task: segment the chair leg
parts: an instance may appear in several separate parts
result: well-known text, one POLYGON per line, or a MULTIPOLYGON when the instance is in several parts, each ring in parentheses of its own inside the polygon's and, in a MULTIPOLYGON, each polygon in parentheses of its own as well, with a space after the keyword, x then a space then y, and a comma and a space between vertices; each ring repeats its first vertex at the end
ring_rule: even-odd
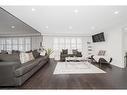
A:
POLYGON ((99 68, 100 68, 102 64, 100 63, 102 62, 98 62, 99 66, 99 68))
POLYGON ((100 63, 102 62, 99 62, 100 68, 102 64, 100 63))

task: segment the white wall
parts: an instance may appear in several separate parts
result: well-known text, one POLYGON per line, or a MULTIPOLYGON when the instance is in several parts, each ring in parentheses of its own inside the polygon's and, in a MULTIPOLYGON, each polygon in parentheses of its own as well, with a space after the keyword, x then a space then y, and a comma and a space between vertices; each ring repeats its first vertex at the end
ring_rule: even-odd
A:
MULTIPOLYGON (((93 54, 97 55, 95 54, 97 54, 99 50, 106 50, 106 56, 114 58, 113 59, 113 60, 111 64, 113 64, 114 65, 122 68, 125 67, 124 61, 125 47, 127 52, 127 32, 126 35, 124 35, 122 30, 122 26, 119 27, 112 29, 109 30, 111 31, 107 31, 103 32, 105 33, 105 40, 107 41, 103 42, 95 43, 91 44, 93 45, 93 54)), ((45 44, 45 48, 53 48, 53 38, 56 36, 51 36, 51 35, 49 36, 43 36, 43 43, 45 44)), ((87 57, 87 42, 90 41, 91 41, 91 37, 84 37, 86 36, 82 37, 83 39, 83 52, 87 57)), ((54 55, 51 56, 54 57, 54 55)))
POLYGON ((92 44, 94 45, 94 54, 97 54, 98 50, 106 50, 106 56, 114 58, 113 59, 113 60, 111 64, 112 64, 119 67, 123 68, 124 67, 123 52, 123 45, 122 47, 123 40, 122 35, 123 37, 122 32, 122 31, 121 27, 116 27, 118 28, 112 29, 109 31, 103 32, 105 33, 105 37, 106 41, 104 42, 96 43, 92 44))
MULTIPOLYGON (((127 52, 127 31, 124 31, 123 34, 123 58, 124 58, 127 52)), ((126 67, 127 63, 126 65, 126 61, 127 60, 123 59, 125 64, 124 64, 126 67)))

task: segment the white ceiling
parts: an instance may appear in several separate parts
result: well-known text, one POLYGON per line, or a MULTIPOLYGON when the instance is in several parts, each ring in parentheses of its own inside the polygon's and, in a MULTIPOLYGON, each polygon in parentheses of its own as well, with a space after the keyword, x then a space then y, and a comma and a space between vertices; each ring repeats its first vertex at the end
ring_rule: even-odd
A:
POLYGON ((72 33, 75 34, 83 34, 85 35, 90 34, 96 32, 103 32, 113 27, 118 27, 116 26, 122 25, 127 23, 127 6, 2 6, 2 8, 3 8, 26 23, 34 28, 43 34, 67 34, 67 35, 72 33), (113 13, 115 12, 116 14, 113 13), (75 11, 77 12, 74 12, 75 11))

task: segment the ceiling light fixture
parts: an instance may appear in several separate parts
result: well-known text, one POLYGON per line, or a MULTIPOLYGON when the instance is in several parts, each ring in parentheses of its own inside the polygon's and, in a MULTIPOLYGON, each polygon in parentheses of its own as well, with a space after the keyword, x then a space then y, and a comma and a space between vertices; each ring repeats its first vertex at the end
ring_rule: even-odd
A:
POLYGON ((72 26, 69 26, 69 29, 72 30, 72 26))
POLYGON ((119 11, 114 11, 114 14, 119 14, 119 11))
POLYGON ((123 30, 126 31, 127 31, 127 27, 124 27, 123 30))
POLYGON ((92 26, 91 29, 94 30, 95 30, 95 26, 92 26))
POLYGON ((11 26, 12 29, 16 28, 14 27, 16 26, 11 26))
POLYGON ((47 29, 50 27, 46 26, 44 27, 47 29))
POLYGON ((34 11, 37 9, 33 8, 30 10, 34 11))
POLYGON ((74 13, 78 13, 79 11, 80 10, 76 9, 75 8, 74 13))

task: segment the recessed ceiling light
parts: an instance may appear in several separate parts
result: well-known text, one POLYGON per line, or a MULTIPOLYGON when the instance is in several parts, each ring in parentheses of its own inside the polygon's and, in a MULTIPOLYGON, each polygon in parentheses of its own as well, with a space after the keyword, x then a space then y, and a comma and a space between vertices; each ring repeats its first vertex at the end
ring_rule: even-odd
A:
POLYGON ((74 13, 78 13, 79 11, 80 10, 76 9, 75 8, 74 13))
POLYGON ((14 29, 15 27, 16 26, 12 26, 10 27, 14 29))
POLYGON ((70 31, 72 28, 72 26, 69 26, 70 31))
POLYGON ((95 30, 95 26, 92 26, 91 29, 94 30, 95 30))
POLYGON ((44 27, 47 29, 50 27, 46 26, 44 27))
POLYGON ((127 27, 124 27, 123 30, 127 31, 127 27))
POLYGON ((33 8, 30 10, 34 11, 37 9, 33 8))
POLYGON ((114 14, 119 14, 119 11, 114 11, 114 14))

